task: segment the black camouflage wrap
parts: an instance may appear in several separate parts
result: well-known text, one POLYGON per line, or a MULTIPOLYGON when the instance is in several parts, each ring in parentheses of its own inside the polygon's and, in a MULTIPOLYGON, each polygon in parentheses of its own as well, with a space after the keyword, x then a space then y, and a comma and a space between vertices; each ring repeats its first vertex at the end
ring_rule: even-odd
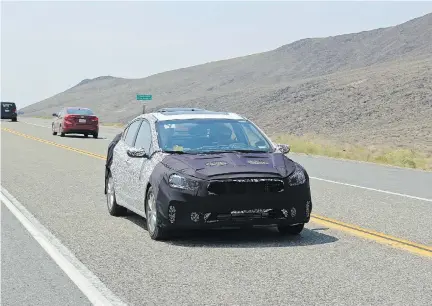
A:
POLYGON ((151 176, 150 181, 155 193, 159 215, 160 226, 176 228, 193 228, 235 226, 243 224, 264 225, 289 225, 309 222, 312 206, 308 174, 301 166, 280 153, 223 153, 219 154, 173 154, 166 157, 155 168, 151 176), (174 173, 197 181, 199 185, 197 192, 172 188, 169 184, 169 176, 174 173), (249 188, 238 193, 221 188, 227 193, 212 194, 209 190, 209 184, 218 184, 221 180, 223 185, 234 180, 249 188), (303 184, 295 186, 289 186, 289 179, 297 167, 304 172, 306 180, 303 184), (263 189, 270 180, 273 185, 273 180, 278 183, 283 182, 283 190, 278 192, 263 189))

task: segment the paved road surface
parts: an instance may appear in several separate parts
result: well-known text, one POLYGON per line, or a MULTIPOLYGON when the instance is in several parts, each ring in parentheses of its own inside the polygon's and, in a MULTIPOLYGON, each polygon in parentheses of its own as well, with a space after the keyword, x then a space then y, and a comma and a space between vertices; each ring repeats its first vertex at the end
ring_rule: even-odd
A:
MULTIPOLYGON (((359 163, 295 155, 294 159, 302 162, 312 177, 312 192, 315 217, 299 238, 281 238, 273 230, 235 231, 193 233, 170 242, 153 242, 148 236, 142 218, 132 215, 122 218, 113 218, 107 212, 103 190, 104 160, 70 150, 75 148, 102 155, 106 154, 108 140, 76 137, 60 137, 51 135, 49 128, 50 121, 25 118, 25 122, 13 123, 2 121, 2 185, 116 295, 129 305, 340 305, 429 305, 431 299, 432 267, 432 218, 431 173, 359 163), (324 179, 414 196, 420 199, 338 184, 317 179, 324 179), (352 225, 410 241, 403 243, 356 228, 352 225), (325 216, 329 222, 323 221, 319 216, 325 216)), ((100 137, 110 139, 119 131, 114 128, 101 128, 100 137)), ((2 298, 13 296, 13 290, 2 290, 2 298)))
POLYGON ((55 263, 9 210, 1 203, 1 241, 2 275, 1 279, 2 293, 2 299, 1 304, 5 306, 10 305, 37 305, 46 306, 49 301, 49 305, 74 305, 92 305, 88 300, 76 286, 55 263))

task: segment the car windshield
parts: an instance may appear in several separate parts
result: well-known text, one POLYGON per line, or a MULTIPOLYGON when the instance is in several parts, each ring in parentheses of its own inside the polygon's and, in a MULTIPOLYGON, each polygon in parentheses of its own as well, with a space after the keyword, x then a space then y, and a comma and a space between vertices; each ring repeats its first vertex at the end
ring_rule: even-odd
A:
POLYGON ((205 119, 190 119, 188 120, 179 120, 161 121, 157 123, 158 138, 161 149, 166 152, 172 152, 196 154, 201 153, 238 152, 273 152, 272 146, 262 133, 250 122, 246 120, 205 119))
POLYGON ((67 114, 80 115, 94 115, 94 114, 90 109, 84 108, 68 108, 67 110, 67 114))

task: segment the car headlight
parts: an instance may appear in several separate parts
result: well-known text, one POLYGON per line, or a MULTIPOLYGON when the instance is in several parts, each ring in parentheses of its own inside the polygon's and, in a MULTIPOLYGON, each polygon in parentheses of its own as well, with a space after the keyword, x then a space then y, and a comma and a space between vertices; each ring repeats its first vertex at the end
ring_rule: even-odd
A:
POLYGON ((290 186, 295 186, 300 185, 305 183, 306 179, 305 173, 303 168, 297 164, 296 164, 294 173, 291 174, 288 179, 288 182, 290 186))
POLYGON ((199 184, 198 181, 193 180, 182 176, 177 174, 171 174, 169 178, 169 183, 170 187, 184 190, 195 191, 199 188, 199 184))

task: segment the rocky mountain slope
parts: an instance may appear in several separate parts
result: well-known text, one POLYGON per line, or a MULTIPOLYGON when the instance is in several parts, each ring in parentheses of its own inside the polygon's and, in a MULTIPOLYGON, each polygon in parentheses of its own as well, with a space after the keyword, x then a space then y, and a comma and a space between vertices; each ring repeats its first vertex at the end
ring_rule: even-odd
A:
POLYGON ((75 86, 52 97, 24 108, 25 116, 47 116, 64 106, 88 106, 98 113, 103 122, 126 122, 141 112, 141 104, 136 101, 136 93, 153 94, 154 101, 148 104, 148 109, 173 106, 192 106, 218 110, 226 110, 241 113, 262 126, 269 134, 280 133, 298 134, 313 133, 326 138, 340 141, 379 145, 385 144, 416 148, 432 153, 432 13, 396 26, 357 33, 324 38, 308 38, 281 47, 272 51, 165 72, 141 79, 126 79, 107 76, 84 80, 75 86))

